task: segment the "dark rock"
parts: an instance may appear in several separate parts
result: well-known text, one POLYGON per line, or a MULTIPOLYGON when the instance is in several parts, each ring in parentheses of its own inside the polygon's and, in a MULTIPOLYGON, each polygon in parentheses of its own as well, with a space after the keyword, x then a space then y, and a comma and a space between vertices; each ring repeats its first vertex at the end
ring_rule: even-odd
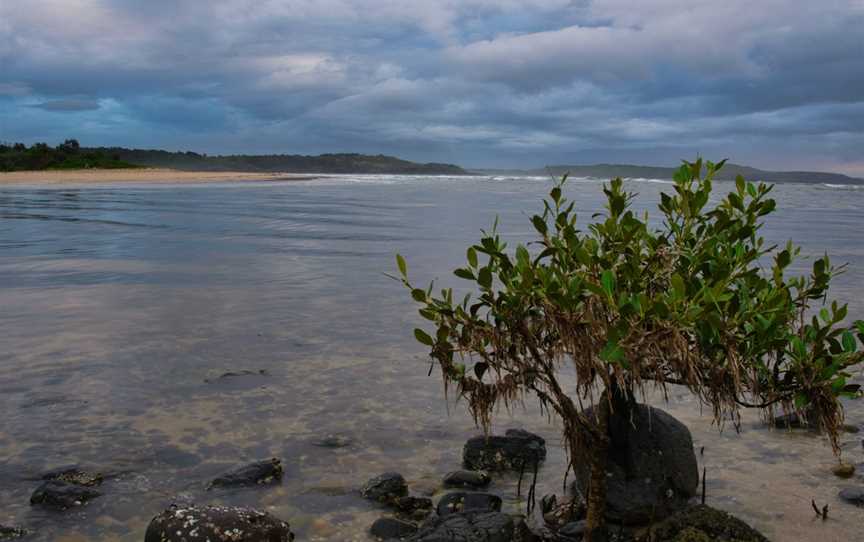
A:
POLYGON ((511 542, 514 538, 514 520, 510 515, 498 512, 480 513, 470 513, 450 514, 446 516, 433 518, 421 526, 417 534, 409 539, 413 542, 511 542))
POLYGON ((433 506, 432 499, 424 497, 406 496, 395 498, 392 503, 399 513, 417 520, 421 520, 427 517, 431 513, 433 506))
POLYGON ((249 370, 231 371, 226 372, 221 374, 218 378, 221 379, 225 379, 237 377, 258 375, 265 376, 269 375, 268 371, 261 369, 256 371, 249 370))
POLYGON ((557 535, 570 539, 581 540, 585 531, 587 530, 587 521, 583 520, 572 522, 563 525, 558 531, 557 535))
POLYGON ((678 512, 650 529, 649 539, 653 542, 753 542, 768 542, 767 538, 742 521, 722 511, 716 510, 704 505, 697 505, 678 512))
POLYGON ((436 509, 438 516, 444 516, 456 513, 467 512, 500 512, 502 503, 501 498, 496 495, 484 493, 476 493, 454 492, 444 495, 439 501, 436 509))
POLYGON ((376 537, 383 540, 398 539, 403 539, 415 534, 418 529, 414 524, 393 518, 385 518, 378 518, 372 525, 370 529, 371 534, 376 537))
POLYGON ((846 502, 860 507, 864 507, 864 487, 860 487, 856 488, 844 488, 839 493, 839 497, 846 502))
POLYGON ((145 542, 291 542, 295 537, 290 530, 289 524, 269 514, 252 509, 216 506, 199 507, 191 506, 173 506, 158 515, 150 522, 145 535, 145 542))
POLYGON ((57 480, 50 480, 45 482, 35 490, 30 499, 31 505, 39 505, 59 509, 66 509, 80 506, 102 494, 97 491, 85 486, 57 480))
POLYGON ((30 533, 24 529, 0 525, 0 540, 9 540, 24 537, 30 533))
POLYGON ((47 481, 52 480, 65 482, 90 487, 95 487, 101 485, 104 476, 100 473, 93 473, 85 471, 77 466, 64 466, 45 472, 40 478, 47 481))
POLYGON ((233 470, 213 480, 210 484, 208 488, 219 487, 230 487, 260 485, 275 483, 281 480, 283 474, 283 470, 280 459, 275 458, 256 462, 233 470))
POLYGON ((532 468, 535 463, 545 460, 546 455, 545 440, 539 436, 520 429, 510 429, 502 436, 477 436, 468 440, 463 449, 463 463, 466 468, 472 470, 501 470, 527 468, 532 468))
MULTIPOLYGON (((689 499, 696 495, 699 479, 699 473, 690 432, 686 426, 662 410, 640 404, 634 407, 629 418, 613 415, 610 419, 610 450, 607 471, 607 517, 611 522, 627 525, 643 524, 662 519, 686 506, 689 499)), ((585 462, 576 466, 576 484, 581 494, 586 496, 590 471, 585 462)), ((591 417, 591 408, 585 412, 591 417)))
POLYGON ((408 492, 407 484, 401 474, 393 472, 387 472, 373 478, 366 483, 361 490, 362 497, 384 504, 393 504, 397 498, 407 496, 408 492))
POLYGON ((491 479, 487 473, 481 471, 459 470, 460 471, 451 472, 446 475, 443 480, 443 484, 447 487, 459 487, 482 488, 486 486, 490 483, 491 479))

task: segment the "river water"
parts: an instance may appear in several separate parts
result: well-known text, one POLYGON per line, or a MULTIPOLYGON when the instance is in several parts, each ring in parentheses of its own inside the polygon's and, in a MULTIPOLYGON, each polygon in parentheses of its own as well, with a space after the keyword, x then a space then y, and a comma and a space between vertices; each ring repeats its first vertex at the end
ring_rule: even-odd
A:
MULTIPOLYGON (((514 242, 531 240, 530 218, 551 181, 541 178, 337 176, 302 182, 140 186, 3 187, 0 191, 0 408, 0 523, 33 527, 36 540, 142 540, 149 519, 174 500, 256 506, 287 520, 302 540, 368 540, 367 528, 382 512, 360 498, 356 490, 367 478, 391 469, 403 473, 416 494, 439 492, 440 477, 459 467, 462 443, 477 432, 461 404, 445 403, 439 375, 427 376, 428 362, 410 330, 421 322, 406 291, 383 273, 395 271, 394 252, 402 253, 418 283, 434 278, 457 286, 449 271, 462 263, 465 247, 499 216, 501 233, 514 242), (92 466, 107 474, 102 496, 80 509, 58 515, 28 506, 39 472, 72 463, 92 466), (204 492, 208 479, 240 463, 273 456, 282 458, 287 472, 280 486, 225 492, 204 492), (351 445, 333 449, 315 445, 326 435, 341 435, 351 445), (253 373, 219 379, 222 373, 253 373)), ((747 415, 740 433, 728 428, 721 433, 686 393, 673 393, 665 408, 690 426, 708 472, 707 502, 737 514, 777 541, 851 540, 861 536, 862 511, 838 501, 838 488, 864 483, 861 478, 842 482, 829 472, 834 459, 825 439, 805 433, 768 430, 755 415, 747 415), (830 521, 815 520, 810 500, 830 505, 830 521)), ((809 256, 827 253, 851 266, 837 281, 832 295, 849 302, 851 318, 864 318, 864 190, 826 186, 783 185, 775 188, 779 209, 763 232, 775 242, 795 239, 809 256)), ((531 400, 521 410, 497 415, 495 430, 521 426, 546 437, 550 456, 540 472, 538 494, 560 491, 564 460, 557 425, 540 416, 531 400)), ((574 179, 566 188, 585 221, 602 206, 599 181, 574 179)), ((652 210, 660 192, 672 187, 659 181, 632 180, 628 186, 640 193, 635 206, 652 210)), ((516 475, 501 475, 491 485, 512 512, 525 507, 515 496, 516 475)), ((843 436, 845 459, 860 465, 864 459, 860 434, 843 436)), ((864 426, 864 407, 858 402, 847 406, 847 422, 864 426)), ((731 183, 716 183, 718 192, 731 190, 731 183)))

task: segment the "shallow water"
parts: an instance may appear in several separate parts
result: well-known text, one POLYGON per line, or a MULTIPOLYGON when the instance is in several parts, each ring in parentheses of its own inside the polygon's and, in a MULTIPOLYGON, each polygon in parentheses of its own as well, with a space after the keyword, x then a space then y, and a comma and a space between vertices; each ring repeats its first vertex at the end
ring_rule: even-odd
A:
MULTIPOLYGON (((530 239, 529 217, 549 183, 546 179, 337 176, 315 181, 287 183, 37 188, 0 188, 0 328, 4 333, 0 357, 0 523, 33 527, 39 540, 142 540, 148 520, 174 500, 254 505, 289 521, 301 539, 366 540, 368 526, 381 512, 358 497, 357 488, 368 478, 386 470, 402 471, 415 493, 435 492, 443 474, 459 467, 462 443, 477 432, 461 405, 445 405, 439 376, 427 377, 428 363, 410 331, 420 323, 407 292, 382 274, 394 271, 394 252, 404 254, 418 283, 434 278, 456 285, 449 271, 463 261, 465 246, 500 215, 502 235, 515 241, 530 239), (94 466, 109 475, 103 497, 69 514, 46 513, 28 506, 34 476, 47 468, 72 463, 94 466), (205 493, 207 480, 236 464, 272 456, 283 458, 287 474, 279 487, 205 493), (345 449, 320 448, 315 442, 331 433, 353 440, 345 449), (228 371, 256 374, 219 379, 228 371)), ((837 500, 837 488, 863 482, 837 480, 829 472, 834 457, 823 439, 806 434, 766 430, 755 416, 747 416, 740 435, 729 429, 720 433, 689 395, 674 393, 667 408, 690 426, 708 472, 708 502, 743 517, 776 541, 849 540, 859 537, 863 512, 837 500), (813 518, 809 500, 830 504, 831 519, 824 523, 813 518)), ((836 262, 850 262, 849 271, 837 279, 834 296, 849 301, 851 318, 864 318, 864 245, 859 229, 864 217, 864 190, 786 184, 775 189, 780 209, 764 233, 774 241, 797 240, 808 254, 830 253, 836 262)), ((546 437, 550 456, 540 473, 540 493, 560 491, 564 460, 555 423, 549 424, 529 401, 522 411, 500 414, 495 428, 525 427, 546 437)), ((601 208, 599 182, 574 179, 567 188, 585 220, 601 208)), ((525 506, 515 498, 516 475, 497 476, 491 490, 500 493, 511 511, 525 506)), ((668 184, 634 181, 639 207, 650 208, 668 184)), ((846 460, 862 464, 861 434, 844 436, 846 460)), ((864 425, 864 406, 855 402, 846 410, 849 423, 864 425)))

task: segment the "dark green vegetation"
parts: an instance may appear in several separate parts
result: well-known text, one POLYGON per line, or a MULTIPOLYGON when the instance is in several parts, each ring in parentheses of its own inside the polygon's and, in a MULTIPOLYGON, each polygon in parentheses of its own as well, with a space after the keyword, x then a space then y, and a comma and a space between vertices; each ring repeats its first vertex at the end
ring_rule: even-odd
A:
POLYGON ((77 140, 69 139, 53 148, 44 143, 36 143, 29 147, 21 143, 9 144, 0 143, 0 171, 45 170, 90 169, 92 168, 101 169, 133 168, 138 166, 123 160, 117 153, 110 152, 104 149, 89 149, 81 148, 77 140))
POLYGON ((317 156, 289 155, 239 155, 211 156, 190 152, 175 152, 118 148, 100 148, 96 150, 118 156, 124 161, 145 166, 195 171, 289 172, 294 173, 353 173, 376 174, 428 174, 467 175, 466 171, 456 165, 431 163, 421 164, 383 155, 341 154, 325 154, 317 156))
POLYGON ((511 251, 494 228, 467 250, 467 266, 455 270, 456 276, 469 282, 475 292, 455 301, 452 289, 422 289, 409 282, 405 260, 397 255, 400 278, 420 307, 420 315, 435 325, 432 334, 416 328, 415 335, 442 369, 445 387, 455 387, 458 396, 465 399, 476 422, 488 430, 495 407, 519 404, 527 394, 535 394, 543 410, 560 418, 571 470, 580 464, 589 466, 587 510, 588 541, 605 540, 606 476, 611 424, 630 419, 637 397, 652 388, 665 395, 670 384, 684 386, 711 409, 716 423, 739 422, 741 407, 757 407, 771 415, 777 408, 803 416, 807 411, 830 438, 835 453, 839 453, 837 434, 844 418, 839 397, 859 397, 859 386, 848 384, 849 370, 864 359, 857 341, 864 341, 864 320, 846 325, 847 306, 825 301, 830 281, 841 270, 832 266, 827 255, 814 261, 810 275, 790 277, 785 272, 800 250, 790 242, 783 247, 769 246, 759 234, 764 218, 776 210, 770 185, 749 183, 739 176, 734 189, 712 207, 708 206, 714 180, 723 163, 686 162, 674 174, 674 191, 661 195, 662 227, 653 229, 629 208, 635 195, 626 191, 620 178, 605 186, 606 211, 579 229, 573 203, 562 195, 566 177, 552 187, 541 213, 530 218, 538 237, 531 250, 521 244, 511 251), (591 415, 582 408, 594 404, 591 415), (566 363, 573 371, 559 372, 566 363))
MULTIPOLYGON (((526 170, 477 170, 482 173, 495 174, 544 176, 550 175, 558 177, 567 174, 571 176, 607 179, 619 177, 628 178, 671 179, 674 175, 677 168, 667 167, 659 167, 619 164, 595 164, 593 165, 553 165, 538 169, 526 170)), ((864 184, 864 179, 856 178, 836 173, 800 171, 768 171, 741 165, 727 164, 716 175, 715 180, 734 180, 738 176, 770 183, 817 183, 840 184, 864 184)))
POLYGON ((192 171, 288 172, 293 173, 415 174, 436 175, 469 175, 466 171, 456 165, 433 163, 416 163, 385 155, 365 155, 352 153, 326 154, 315 156, 293 155, 242 155, 210 156, 193 152, 172 152, 160 150, 146 150, 115 147, 82 148, 77 141, 71 139, 53 148, 41 142, 28 148, 23 143, 0 144, 0 171, 64 169, 155 167, 192 171))

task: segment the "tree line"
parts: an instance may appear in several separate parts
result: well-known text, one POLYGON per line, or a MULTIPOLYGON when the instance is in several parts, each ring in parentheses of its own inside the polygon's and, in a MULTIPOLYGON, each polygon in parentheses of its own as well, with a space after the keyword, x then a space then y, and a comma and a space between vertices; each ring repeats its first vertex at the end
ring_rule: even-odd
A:
POLYGON ((68 139, 54 147, 42 142, 35 143, 29 147, 22 143, 0 143, 0 171, 43 170, 136 168, 141 167, 122 160, 118 153, 110 153, 100 149, 88 149, 82 148, 76 139, 68 139))

